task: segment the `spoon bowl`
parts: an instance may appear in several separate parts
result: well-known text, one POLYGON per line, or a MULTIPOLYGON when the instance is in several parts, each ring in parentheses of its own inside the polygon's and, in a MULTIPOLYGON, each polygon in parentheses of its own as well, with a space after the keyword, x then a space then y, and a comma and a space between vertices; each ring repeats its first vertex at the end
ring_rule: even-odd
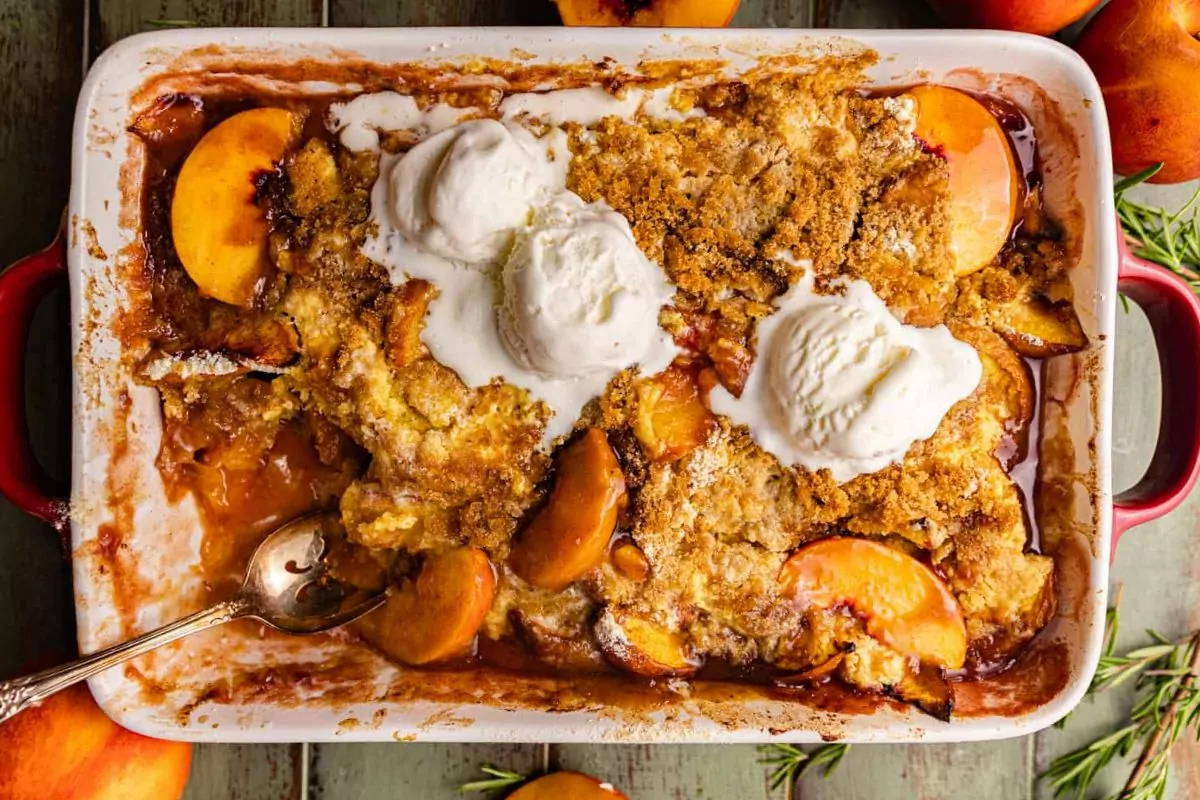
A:
POLYGON ((385 589, 364 589, 338 576, 336 566, 329 557, 333 538, 339 532, 338 516, 330 513, 319 513, 297 519, 272 532, 253 552, 241 587, 234 597, 141 636, 61 666, 13 680, 0 682, 0 723, 66 687, 192 633, 245 617, 254 618, 281 632, 298 635, 321 632, 343 625, 380 606, 386 599, 385 589))
POLYGON ((339 579, 328 557, 330 549, 330 536, 335 535, 338 524, 336 515, 322 512, 295 520, 274 531, 254 550, 242 585, 235 599, 247 604, 246 614, 281 632, 300 635, 321 632, 347 623, 380 605, 385 599, 384 592, 366 590, 339 579))

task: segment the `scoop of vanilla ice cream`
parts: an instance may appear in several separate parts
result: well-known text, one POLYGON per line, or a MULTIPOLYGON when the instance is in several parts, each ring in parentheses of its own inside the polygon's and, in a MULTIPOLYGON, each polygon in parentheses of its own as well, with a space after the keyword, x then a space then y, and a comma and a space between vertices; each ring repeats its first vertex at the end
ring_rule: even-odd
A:
POLYGON ((975 390, 983 373, 979 357, 971 346, 954 338, 946 327, 922 328, 900 324, 865 281, 847 282, 842 295, 819 295, 812 291, 812 278, 807 276, 778 302, 778 311, 760 323, 758 334, 760 357, 740 399, 717 388, 711 398, 713 409, 747 426, 758 443, 785 463, 796 463, 813 471, 828 467, 839 483, 901 461, 913 443, 931 437, 952 406, 975 390))
POLYGON ((520 232, 502 273, 504 300, 498 315, 499 328, 507 349, 521 366, 550 377, 577 377, 603 371, 613 372, 639 362, 663 334, 657 323, 659 310, 674 293, 659 267, 642 254, 623 215, 596 204, 587 205, 575 194, 564 191, 536 211, 532 225, 520 232))
POLYGON ((528 224, 534 207, 554 185, 554 177, 544 158, 537 158, 502 124, 492 119, 461 123, 418 144, 396 163, 390 176, 389 205, 393 225, 411 242, 428 253, 456 261, 474 264, 498 261, 510 247, 515 229, 528 224))

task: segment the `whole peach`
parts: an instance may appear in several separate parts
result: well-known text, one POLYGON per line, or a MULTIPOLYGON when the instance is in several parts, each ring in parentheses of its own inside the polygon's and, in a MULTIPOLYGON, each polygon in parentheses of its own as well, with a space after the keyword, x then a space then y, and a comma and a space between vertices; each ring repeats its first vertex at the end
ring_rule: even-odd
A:
POLYGON ((1078 20, 1099 4, 1100 0, 929 0, 930 4, 948 24, 962 27, 1002 29, 1044 35, 1050 35, 1078 20))
POLYGON ((1200 177, 1200 105, 1197 101, 1197 91, 1200 86, 1200 43, 1193 36, 1200 28, 1200 0, 1113 0, 1087 25, 1077 44, 1077 49, 1095 73, 1104 94, 1113 142, 1114 167, 1119 174, 1130 175, 1160 161, 1166 165, 1152 180, 1157 183, 1176 183, 1200 177))
POLYGON ((570 26, 722 27, 728 25, 740 4, 740 0, 554 0, 564 24, 570 26))
POLYGON ((126 730, 110 720, 96 704, 86 686, 78 685, 56 694, 37 707, 28 710, 0 726, 0 798, 7 800, 178 800, 187 782, 192 754, 191 744, 152 739, 126 730))

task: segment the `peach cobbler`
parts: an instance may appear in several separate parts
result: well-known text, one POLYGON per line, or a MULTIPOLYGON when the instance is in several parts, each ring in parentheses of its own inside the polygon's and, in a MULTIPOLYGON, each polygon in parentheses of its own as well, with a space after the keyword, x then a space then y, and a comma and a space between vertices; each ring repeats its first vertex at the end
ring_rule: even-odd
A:
POLYGON ((1036 451, 1034 360, 1087 346, 1074 310, 1061 231, 1042 209, 1038 153, 1028 120, 1006 101, 940 86, 864 92, 861 64, 762 68, 740 77, 667 70, 522 92, 489 80, 323 97, 167 95, 133 121, 147 154, 143 201, 146 307, 134 320, 141 379, 161 392, 164 430, 158 468, 177 497, 193 494, 207 523, 202 565, 212 594, 231 592, 255 543, 275 526, 314 509, 337 509, 345 536, 330 545, 340 571, 363 586, 388 587, 388 602, 355 626, 357 635, 398 663, 467 671, 481 664, 551 675, 620 674, 677 688, 688 679, 748 680, 797 695, 828 681, 910 702, 944 720, 953 708, 953 682, 1004 668, 1055 613, 1054 562, 1037 551, 1036 527, 1012 471, 1036 451))

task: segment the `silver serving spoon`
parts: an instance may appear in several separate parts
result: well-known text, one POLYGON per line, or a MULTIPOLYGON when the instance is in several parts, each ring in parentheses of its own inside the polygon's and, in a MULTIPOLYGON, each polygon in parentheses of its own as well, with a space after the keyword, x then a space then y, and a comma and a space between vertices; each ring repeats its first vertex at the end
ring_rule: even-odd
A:
POLYGON ((180 638, 243 617, 252 617, 281 632, 292 634, 312 634, 346 624, 384 603, 385 593, 362 590, 342 582, 332 575, 325 557, 327 551, 326 532, 337 518, 327 514, 318 514, 292 521, 270 534, 253 553, 240 589, 232 598, 146 634, 68 664, 9 681, 0 682, 0 723, 67 687, 180 638))

